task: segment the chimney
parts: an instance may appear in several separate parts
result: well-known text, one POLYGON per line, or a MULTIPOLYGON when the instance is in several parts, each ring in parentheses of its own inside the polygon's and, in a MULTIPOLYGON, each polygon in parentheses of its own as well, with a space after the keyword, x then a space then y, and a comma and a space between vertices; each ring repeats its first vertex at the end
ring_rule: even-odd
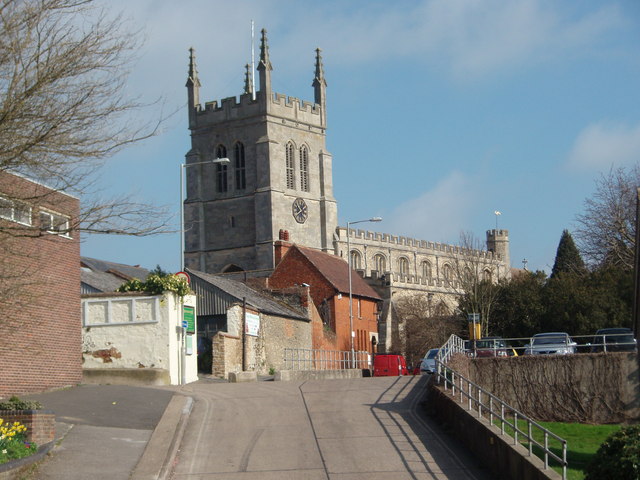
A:
POLYGON ((289 241, 289 231, 282 229, 279 232, 279 240, 274 243, 274 258, 276 267, 280 262, 281 260, 288 251, 292 245, 289 241))

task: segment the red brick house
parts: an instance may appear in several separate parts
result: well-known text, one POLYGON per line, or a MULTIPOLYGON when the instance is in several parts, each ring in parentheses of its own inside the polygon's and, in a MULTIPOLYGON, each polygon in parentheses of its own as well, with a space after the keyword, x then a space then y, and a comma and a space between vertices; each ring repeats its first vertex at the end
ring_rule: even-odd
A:
MULTIPOLYGON (((324 328, 314 328, 313 337, 313 348, 317 349, 349 351, 351 347, 350 338, 349 298, 348 263, 342 258, 314 249, 279 241, 275 245, 275 254, 276 266, 268 282, 270 288, 284 288, 296 285, 308 285, 311 298, 323 321, 324 328)), ((372 339, 378 340, 377 320, 378 316, 378 304, 382 300, 378 295, 356 272, 352 270, 352 292, 354 347, 356 351, 372 351, 372 339)))
POLYGON ((79 235, 74 228, 79 215, 79 199, 51 189, 21 176, 0 171, 0 397, 46 390, 80 383, 82 379, 81 348, 80 259, 79 235))

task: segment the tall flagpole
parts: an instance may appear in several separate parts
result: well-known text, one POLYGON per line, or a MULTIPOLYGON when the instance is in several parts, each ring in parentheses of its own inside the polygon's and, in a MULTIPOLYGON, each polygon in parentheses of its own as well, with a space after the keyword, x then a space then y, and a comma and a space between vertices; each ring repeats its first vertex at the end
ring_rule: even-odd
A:
POLYGON ((255 21, 251 20, 251 72, 252 94, 252 100, 256 100, 255 77, 255 56, 254 51, 255 53, 254 42, 254 22, 255 21))

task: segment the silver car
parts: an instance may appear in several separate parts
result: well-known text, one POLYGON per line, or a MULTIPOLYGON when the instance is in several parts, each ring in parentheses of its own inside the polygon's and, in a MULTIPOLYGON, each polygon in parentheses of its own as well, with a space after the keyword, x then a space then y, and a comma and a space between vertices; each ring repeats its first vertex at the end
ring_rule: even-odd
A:
POLYGON ((421 363, 420 368, 421 373, 434 373, 436 369, 435 359, 440 349, 430 349, 427 353, 423 359, 421 363))
POLYGON ((532 337, 529 344, 525 346, 525 355, 548 354, 557 354, 562 355, 575 353, 577 343, 573 341, 567 333, 563 332, 538 333, 532 337))

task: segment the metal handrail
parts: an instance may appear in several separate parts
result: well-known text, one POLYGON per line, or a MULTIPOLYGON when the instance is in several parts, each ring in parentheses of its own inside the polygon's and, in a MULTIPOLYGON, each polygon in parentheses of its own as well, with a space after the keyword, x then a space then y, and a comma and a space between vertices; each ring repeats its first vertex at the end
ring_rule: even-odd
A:
POLYGON ((509 435, 504 427, 510 427, 513 431, 514 444, 519 444, 519 434, 528 442, 528 452, 529 456, 533 455, 533 445, 542 449, 543 455, 544 468, 548 470, 550 458, 558 462, 562 467, 562 479, 566 480, 567 458, 567 441, 552 432, 465 377, 445 364, 454 353, 464 353, 464 341, 452 335, 436 357, 436 372, 438 384, 444 383, 444 391, 450 390, 453 397, 459 394, 461 404, 466 398, 468 411, 477 410, 479 419, 487 415, 492 426, 495 421, 499 421, 501 435, 509 435), (562 456, 560 457, 550 450, 549 445, 550 438, 560 443, 562 447, 562 456), (540 443, 533 438, 532 428, 542 432, 544 443, 540 443), (527 430, 521 430, 518 424, 518 420, 526 422, 527 430), (509 417, 513 417, 513 422, 509 421, 509 417))
POLYGON ((292 370, 325 370, 356 369, 370 368, 370 356, 369 352, 363 351, 355 351, 357 352, 330 350, 284 348, 284 359, 285 369, 292 370))

